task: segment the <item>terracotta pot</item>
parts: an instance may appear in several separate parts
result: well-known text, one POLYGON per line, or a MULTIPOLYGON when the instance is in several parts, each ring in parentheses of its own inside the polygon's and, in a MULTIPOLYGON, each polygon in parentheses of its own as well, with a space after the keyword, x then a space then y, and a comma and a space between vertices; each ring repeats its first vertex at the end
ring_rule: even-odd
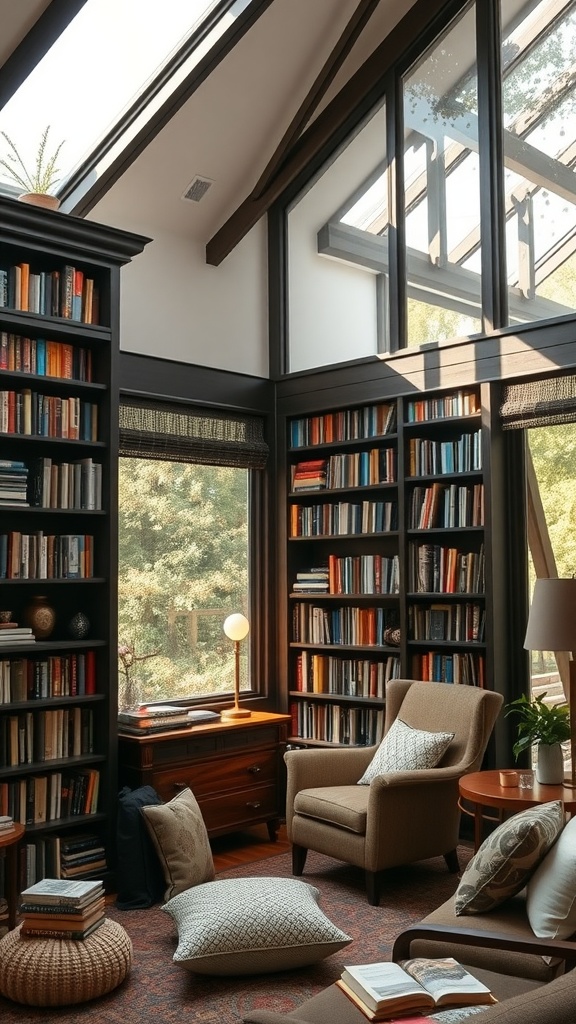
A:
POLYGON ((28 606, 24 609, 23 616, 25 624, 31 627, 36 639, 45 639, 50 636, 54 628, 56 620, 56 613, 52 606, 49 604, 46 596, 36 595, 31 600, 28 606))
POLYGON ((42 193, 31 192, 27 193, 24 193, 18 196, 18 200, 29 204, 41 206, 47 209, 58 210, 60 205, 60 200, 57 196, 42 193))

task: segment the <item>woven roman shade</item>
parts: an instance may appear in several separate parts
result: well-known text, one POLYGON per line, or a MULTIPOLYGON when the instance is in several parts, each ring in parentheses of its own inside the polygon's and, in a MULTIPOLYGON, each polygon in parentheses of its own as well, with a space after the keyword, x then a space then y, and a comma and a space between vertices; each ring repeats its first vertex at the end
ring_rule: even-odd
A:
POLYGON ((515 429, 554 425, 576 421, 576 376, 571 374, 529 382, 516 383, 504 386, 500 411, 503 429, 515 429))
POLYGON ((119 411, 119 455, 125 456, 256 469, 265 468, 269 449, 263 434, 264 421, 261 417, 182 404, 122 397, 119 411))

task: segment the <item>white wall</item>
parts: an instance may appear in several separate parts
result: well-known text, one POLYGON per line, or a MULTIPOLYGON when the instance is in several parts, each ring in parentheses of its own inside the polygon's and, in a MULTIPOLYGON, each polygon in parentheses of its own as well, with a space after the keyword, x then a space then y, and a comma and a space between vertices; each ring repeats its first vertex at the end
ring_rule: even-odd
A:
POLYGON ((153 237, 142 253, 122 270, 121 297, 121 350, 263 377, 269 376, 266 221, 259 222, 218 268, 206 265, 204 246, 181 235, 163 234, 147 225, 145 219, 138 223, 121 222, 113 189, 91 212, 90 219, 153 237))

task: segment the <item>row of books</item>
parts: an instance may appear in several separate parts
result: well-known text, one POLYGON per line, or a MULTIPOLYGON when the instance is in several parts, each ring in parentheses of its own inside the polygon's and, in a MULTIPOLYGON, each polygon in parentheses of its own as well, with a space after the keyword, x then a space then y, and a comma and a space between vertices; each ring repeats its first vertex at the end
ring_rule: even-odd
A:
POLYGON ((410 499, 409 514, 409 528, 414 529, 471 527, 481 527, 484 523, 484 486, 481 482, 473 485, 444 484, 436 482, 429 487, 415 486, 410 499))
POLYGON ((394 531, 398 529, 398 510, 396 501, 364 501, 360 503, 345 502, 304 505, 293 503, 290 507, 290 537, 339 536, 369 534, 394 531))
POLYGON ((66 263, 61 269, 35 272, 27 262, 22 262, 6 268, 0 268, 0 306, 52 317, 60 317, 86 323, 98 323, 98 289, 93 279, 84 273, 82 269, 66 263))
POLYGON ((10 814, 15 821, 24 825, 37 824, 97 813, 100 783, 100 772, 93 768, 85 768, 32 775, 7 781, 0 781, 0 813, 10 814))
POLYGON ((396 427, 396 403, 380 403, 356 409, 345 410, 293 420, 290 424, 290 446, 299 447, 383 436, 394 431, 396 427))
POLYGON ((445 396, 424 398, 407 401, 407 419, 409 423, 480 414, 481 410, 479 396, 476 390, 460 389, 445 396))
POLYGON ((412 671, 412 678, 428 681, 435 681, 484 687, 485 683, 485 660, 483 655, 470 652, 462 653, 443 654, 438 651, 429 651, 422 653, 414 654, 411 661, 412 671))
MULTIPOLYGON (((13 702, 70 696, 82 696, 96 693, 96 654, 94 650, 37 658, 0 658, 0 705, 9 704, 13 702)), ((0 630, 0 640, 3 634, 0 630)))
POLYGON ((384 720, 384 710, 380 708, 352 707, 343 707, 339 704, 310 702, 305 700, 296 700, 291 703, 290 708, 292 732, 293 736, 306 740, 311 739, 353 746, 368 746, 380 742, 383 736, 384 720))
POLYGON ((54 463, 50 457, 36 459, 30 466, 30 478, 28 492, 30 505, 46 508, 102 510, 102 465, 87 457, 71 462, 54 463))
POLYGON ((355 607, 347 606, 328 609, 308 603, 295 602, 292 611, 292 631, 294 643, 381 647, 385 646, 384 632, 393 624, 389 612, 380 607, 355 607))
POLYGON ((291 489, 294 493, 324 489, 329 490, 370 486, 396 482, 397 457, 394 448, 374 448, 369 451, 336 454, 325 460, 311 460, 297 463, 291 467, 291 489))
POLYGON ((26 506, 28 502, 28 468, 22 461, 10 460, 1 459, 0 464, 0 505, 11 505, 26 506))
POLYGON ((100 837, 83 833, 76 833, 72 836, 61 836, 50 834, 33 835, 29 834, 20 848, 20 863, 19 867, 20 887, 30 886, 45 878, 83 878, 107 868, 105 849, 100 837))
POLYGON ((354 556, 338 556, 330 554, 328 558, 329 576, 329 593, 334 594, 380 594, 393 595, 399 592, 400 582, 399 555, 388 556, 373 554, 354 556))
POLYGON ((0 578, 19 579, 89 578, 94 575, 93 535, 78 534, 46 535, 41 530, 29 535, 12 530, 9 534, 0 534, 0 578))
POLYGON ((49 937, 80 941, 84 940, 98 928, 105 919, 105 895, 102 880, 84 881, 64 878, 45 878, 22 891, 20 899, 21 931, 22 936, 49 937))
POLYGON ((83 400, 76 396, 64 397, 41 394, 25 388, 19 391, 9 390, 0 390, 0 432, 21 436, 36 436, 92 442, 98 441, 98 404, 83 400))
POLYGON ((78 706, 71 708, 59 708, 0 715, 0 768, 39 763, 92 753, 94 748, 94 728, 93 709, 78 706))
POLYGON ((473 472, 482 470, 481 433, 479 430, 473 433, 465 433, 456 439, 443 441, 426 438, 410 438, 408 448, 409 470, 409 476, 423 476, 464 472, 473 472))
POLYGON ((91 382, 93 371, 91 350, 84 347, 42 338, 30 338, 6 332, 0 332, 0 369, 12 372, 21 372, 41 376, 47 376, 91 382))
POLYGON ((423 593, 485 593, 485 563, 484 548, 482 544, 478 552, 463 552, 453 547, 429 544, 410 544, 409 549, 409 589, 414 592, 423 593))
POLYGON ((296 690, 307 693, 320 693, 358 697, 367 697, 384 698, 388 681, 400 677, 400 659, 396 656, 389 656, 381 660, 343 658, 319 654, 304 650, 297 655, 295 668, 296 682, 296 690))
POLYGON ((478 604, 469 602, 459 604, 436 604, 425 607, 414 605, 409 606, 409 626, 411 639, 416 640, 466 642, 482 642, 485 638, 485 609, 478 604))

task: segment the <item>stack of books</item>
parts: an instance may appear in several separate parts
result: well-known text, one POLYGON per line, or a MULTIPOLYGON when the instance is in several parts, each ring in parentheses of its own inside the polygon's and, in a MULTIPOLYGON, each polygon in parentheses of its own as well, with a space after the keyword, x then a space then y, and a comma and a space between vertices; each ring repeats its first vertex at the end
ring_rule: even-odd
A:
POLYGON ((118 713, 118 719, 120 730, 125 733, 136 735, 143 735, 175 729, 183 729, 202 722, 216 721, 220 717, 219 713, 201 709, 189 710, 185 707, 169 705, 151 705, 132 710, 123 710, 118 713))
POLYGON ((321 566, 319 567, 313 567, 307 571, 299 571, 296 575, 296 580, 293 585, 293 592, 304 593, 329 593, 329 587, 330 575, 328 566, 321 566))
POLYGON ((104 846, 97 835, 81 833, 65 839, 60 839, 60 873, 62 878, 66 879, 89 875, 95 871, 100 872, 107 869, 107 865, 104 846))
POLYGON ((27 496, 27 487, 28 469, 24 462, 1 459, 0 464, 0 506, 14 505, 24 507, 28 505, 27 496))
POLYGON ((20 910, 22 918, 21 937, 47 937, 81 941, 85 939, 97 929, 105 919, 105 898, 102 880, 86 881, 77 881, 47 878, 25 889, 21 894, 20 910))
POLYGON ((326 488, 327 472, 327 459, 318 459, 300 462, 291 468, 291 487, 292 491, 320 490, 326 488))
POLYGON ((34 643, 36 639, 30 627, 19 627, 17 623, 13 622, 0 623, 0 645, 8 645, 16 643, 34 643))
POLYGON ((0 815, 0 836, 1 836, 12 830, 14 827, 14 822, 13 818, 9 815, 0 815))
POLYGON ((486 986, 478 980, 453 958, 416 958, 398 963, 384 962, 346 967, 336 983, 369 1020, 376 1021, 388 1020, 391 1024, 399 1019, 405 1024, 410 1024, 417 1020, 423 1024, 433 1019, 422 1014, 442 1008, 489 1005, 497 1001, 486 986))

